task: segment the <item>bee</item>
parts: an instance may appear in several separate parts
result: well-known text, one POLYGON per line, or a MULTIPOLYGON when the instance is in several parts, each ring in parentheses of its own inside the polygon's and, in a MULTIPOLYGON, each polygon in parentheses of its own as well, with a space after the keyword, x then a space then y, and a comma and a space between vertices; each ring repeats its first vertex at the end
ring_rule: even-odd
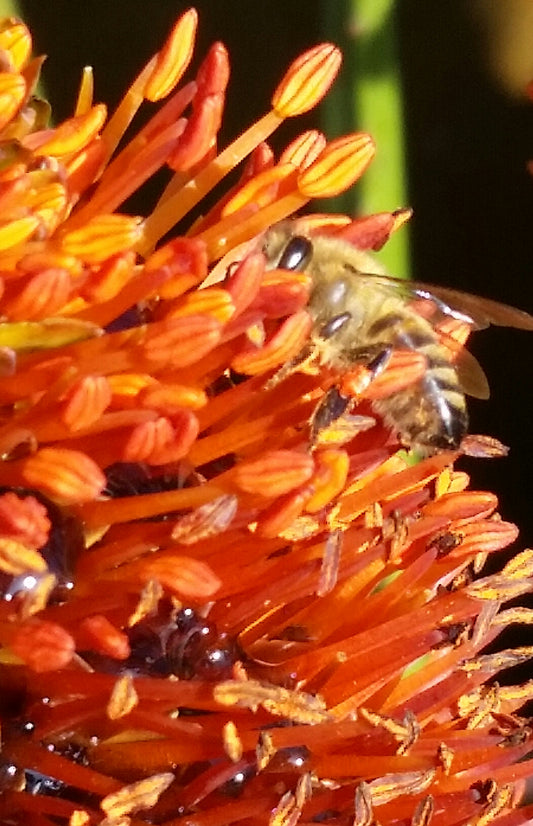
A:
MULTIPOLYGON (((447 288, 403 281, 389 276, 375 259, 346 241, 325 235, 299 233, 295 221, 284 221, 268 230, 262 238, 262 249, 266 257, 268 270, 278 268, 301 272, 310 276, 312 284, 307 308, 313 320, 311 347, 319 362, 340 375, 360 364, 365 365, 373 378, 385 368, 394 350, 408 350, 423 354, 427 365, 423 377, 411 386, 373 403, 373 408, 388 426, 396 430, 403 445, 430 455, 442 450, 459 448, 469 428, 465 394, 487 398, 488 385, 484 374, 476 360, 462 348, 457 360, 434 325, 448 316, 466 323, 473 329, 481 329, 491 323, 533 331, 533 317, 521 310, 490 300, 447 288), (431 318, 422 316, 412 301, 430 302, 434 312, 431 318)), ((312 418, 311 429, 313 438, 343 415, 352 401, 335 386, 325 393, 312 418)), ((303 356, 295 358, 294 366, 303 361, 303 356)))

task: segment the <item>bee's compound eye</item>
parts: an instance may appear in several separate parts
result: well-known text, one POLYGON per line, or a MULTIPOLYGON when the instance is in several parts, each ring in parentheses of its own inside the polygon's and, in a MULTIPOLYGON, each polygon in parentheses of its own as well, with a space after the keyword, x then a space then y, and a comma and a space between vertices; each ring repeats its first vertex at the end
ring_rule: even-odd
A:
POLYGON ((299 271, 303 270, 311 258, 313 250, 311 241, 303 236, 293 236, 287 244, 282 254, 278 263, 279 268, 295 271, 299 271))

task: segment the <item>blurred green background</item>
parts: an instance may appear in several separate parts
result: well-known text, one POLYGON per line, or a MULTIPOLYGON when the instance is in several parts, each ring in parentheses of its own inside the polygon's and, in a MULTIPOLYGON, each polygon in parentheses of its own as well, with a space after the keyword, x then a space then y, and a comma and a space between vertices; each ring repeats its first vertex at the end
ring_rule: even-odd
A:
MULTIPOLYGON (((466 289, 533 311, 533 180, 525 168, 533 153, 533 104, 527 101, 522 89, 533 76, 533 0, 351 0, 269 0, 199 0, 200 23, 196 64, 214 39, 224 40, 231 53, 232 72, 221 146, 267 109, 269 97, 285 68, 301 51, 320 40, 333 39, 345 49, 345 67, 320 122, 330 137, 359 128, 376 133, 379 151, 371 174, 342 207, 354 212, 360 209, 386 210, 410 204, 415 211, 409 230, 389 254, 387 265, 395 273, 466 289)), ((190 4, 168 0, 149 3, 145 0, 30 0, 18 6, 34 32, 36 53, 48 53, 44 80, 58 120, 71 114, 82 67, 89 63, 95 68, 96 98, 115 105, 135 73, 162 43, 173 21, 190 4)), ((502 515, 522 526, 523 543, 533 544, 533 510, 530 491, 533 481, 533 394, 531 390, 533 342, 531 334, 496 329, 474 336, 471 347, 489 375, 493 397, 490 402, 471 402, 471 431, 492 434, 513 447, 509 458, 493 462, 464 460, 462 464, 472 475, 474 489, 487 487, 499 493, 502 515)), ((303 129, 320 125, 317 112, 285 125, 272 142, 279 148, 303 129)), ((145 205, 133 203, 130 208, 145 211, 145 205)))

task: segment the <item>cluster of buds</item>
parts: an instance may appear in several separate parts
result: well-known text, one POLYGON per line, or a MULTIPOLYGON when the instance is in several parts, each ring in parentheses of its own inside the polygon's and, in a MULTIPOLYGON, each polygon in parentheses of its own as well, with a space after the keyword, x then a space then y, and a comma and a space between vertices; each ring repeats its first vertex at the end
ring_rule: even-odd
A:
MULTIPOLYGON (((493 494, 469 490, 467 475, 452 468, 458 453, 443 451, 412 466, 399 450, 398 436, 372 415, 372 402, 420 379, 418 355, 398 354, 375 381, 352 381, 360 420, 370 418, 372 426, 320 441, 311 437, 309 419, 334 380, 327 370, 292 370, 281 382, 270 379, 305 348, 313 324, 307 310, 310 282, 304 273, 266 269, 256 236, 317 197, 332 196, 352 185, 372 159, 371 137, 359 132, 330 142, 315 130, 301 135, 276 158, 265 141, 284 119, 308 111, 325 95, 341 63, 334 45, 321 44, 294 61, 272 97, 272 109, 221 152, 216 146, 229 74, 228 54, 219 42, 211 48, 194 79, 178 86, 191 58, 198 15, 191 9, 181 16, 164 47, 142 70, 109 120, 102 104, 94 104, 91 73, 85 70, 73 118, 51 128, 46 106, 33 96, 42 60, 31 58, 31 35, 22 23, 8 19, 0 28, 0 316, 0 717, 2 728, 0 817, 4 823, 34 826, 137 823, 225 825, 236 822, 288 826, 300 822, 412 824, 527 823, 533 807, 517 808, 530 773, 530 728, 518 711, 533 693, 533 684, 501 687, 492 680, 499 671, 530 658, 526 648, 480 653, 507 625, 533 622, 530 609, 500 606, 531 589, 532 552, 517 554, 498 574, 479 574, 485 558, 516 540, 516 527, 501 520, 493 494), (162 166, 173 173, 152 214, 140 218, 116 210, 162 166), (219 182, 246 158, 240 180, 182 236, 160 242, 219 182), (122 137, 142 102, 168 100, 125 146, 122 137)), ((362 249, 378 249, 408 216, 404 211, 352 219, 342 215, 309 215, 304 226, 349 239, 362 249)))

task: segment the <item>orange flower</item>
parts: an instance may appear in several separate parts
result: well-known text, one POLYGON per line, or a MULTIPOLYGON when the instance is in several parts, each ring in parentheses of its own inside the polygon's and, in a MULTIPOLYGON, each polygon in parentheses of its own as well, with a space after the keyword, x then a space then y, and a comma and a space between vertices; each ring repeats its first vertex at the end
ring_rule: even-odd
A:
MULTIPOLYGON (((39 63, 30 61, 31 37, 22 23, 7 20, 0 28, 3 68, 0 74, 0 259, 2 319, 0 326, 0 711, 2 734, 0 817, 4 823, 36 825, 135 822, 218 824, 372 823, 527 823, 533 807, 517 808, 530 767, 530 729, 519 711, 533 693, 531 684, 499 687, 494 675, 530 657, 530 648, 481 653, 505 626, 532 622, 530 609, 501 606, 532 589, 533 555, 525 550, 494 575, 481 572, 483 557, 512 543, 518 530, 498 517, 496 497, 468 489, 468 477, 452 468, 458 452, 441 452, 410 466, 397 439, 376 413, 379 401, 416 383, 426 363, 417 352, 394 353, 379 375, 361 367, 340 376, 307 358, 312 321, 308 309, 310 276, 284 269, 267 272, 255 236, 315 198, 335 194, 355 182, 374 155, 371 137, 356 133, 331 142, 315 131, 302 134, 276 159, 265 141, 283 119, 309 110, 324 96, 339 67, 340 54, 332 44, 320 44, 296 60, 277 87, 270 111, 221 152, 216 147, 230 65, 223 45, 214 45, 195 77, 181 84, 193 51, 197 17, 191 9, 179 19, 167 43, 138 75, 114 115, 93 101, 90 74, 85 72, 73 117, 53 128, 41 123, 32 94, 39 63), (158 243, 209 191, 246 158, 240 181, 182 237, 158 243), (173 171, 153 213, 142 218, 117 212, 128 196, 162 166, 173 171), (321 399, 334 387, 354 399, 352 416, 335 420, 331 428, 309 426, 321 399), (124 146, 122 138, 143 100, 163 101, 157 114, 124 146)), ((357 218, 309 215, 305 225, 376 250, 408 216, 404 211, 357 218)), ((442 328, 458 352, 464 342, 465 324, 442 328)))

